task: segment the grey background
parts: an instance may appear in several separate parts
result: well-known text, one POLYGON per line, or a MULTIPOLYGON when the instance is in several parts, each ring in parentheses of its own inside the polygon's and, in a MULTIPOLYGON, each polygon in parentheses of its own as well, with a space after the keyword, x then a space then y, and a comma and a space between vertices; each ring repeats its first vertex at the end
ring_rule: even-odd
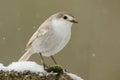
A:
MULTIPOLYGON (((120 1, 118 0, 0 0, 0 63, 7 65, 14 61, 17 61, 24 52, 24 49, 26 44, 29 39, 39 26, 46 18, 55 13, 61 11, 68 11, 72 13, 76 18, 79 22, 79 24, 77 24, 73 25, 72 30, 72 36, 71 40, 67 46, 60 52, 59 51, 60 54, 55 55, 55 57, 58 63, 65 68, 66 68, 71 72, 76 74, 80 76, 86 80, 120 80, 120 27, 120 1)), ((40 64, 40 60, 38 54, 36 54, 32 56, 30 60, 36 61, 39 65, 40 64)), ((49 65, 53 63, 50 58, 45 58, 46 61, 49 65)))

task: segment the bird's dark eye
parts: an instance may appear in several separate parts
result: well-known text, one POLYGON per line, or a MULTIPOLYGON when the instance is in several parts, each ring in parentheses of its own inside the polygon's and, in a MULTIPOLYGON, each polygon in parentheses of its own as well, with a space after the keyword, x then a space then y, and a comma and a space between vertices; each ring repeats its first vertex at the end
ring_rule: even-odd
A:
POLYGON ((69 17, 65 16, 62 18, 66 19, 69 17))

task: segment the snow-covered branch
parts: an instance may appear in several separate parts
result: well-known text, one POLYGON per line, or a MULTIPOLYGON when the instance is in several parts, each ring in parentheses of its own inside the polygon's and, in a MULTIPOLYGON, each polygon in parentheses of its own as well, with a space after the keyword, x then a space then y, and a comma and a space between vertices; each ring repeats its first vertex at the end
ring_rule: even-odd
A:
POLYGON ((76 75, 71 73, 69 73, 65 71, 61 68, 56 66, 54 68, 54 66, 49 69, 45 70, 44 70, 43 66, 37 64, 37 63, 30 61, 25 61, 21 62, 14 62, 11 64, 5 67, 3 64, 0 64, 0 80, 84 80, 82 79, 76 75))

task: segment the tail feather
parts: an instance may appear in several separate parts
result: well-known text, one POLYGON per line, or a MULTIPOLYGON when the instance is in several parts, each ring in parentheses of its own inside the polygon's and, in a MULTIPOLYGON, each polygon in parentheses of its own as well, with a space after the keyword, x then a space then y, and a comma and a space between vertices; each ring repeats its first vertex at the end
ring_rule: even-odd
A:
POLYGON ((30 51, 31 50, 27 50, 23 55, 18 61, 27 61, 30 57, 32 54, 30 51))

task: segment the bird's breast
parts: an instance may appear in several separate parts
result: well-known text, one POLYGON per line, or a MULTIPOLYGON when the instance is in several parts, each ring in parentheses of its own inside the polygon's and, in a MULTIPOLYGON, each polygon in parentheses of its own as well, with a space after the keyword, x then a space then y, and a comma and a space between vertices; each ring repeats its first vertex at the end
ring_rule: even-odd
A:
POLYGON ((43 41, 42 42, 40 46, 42 54, 44 55, 42 56, 49 56, 53 55, 57 53, 65 47, 65 45, 69 42, 71 35, 71 29, 65 30, 65 29, 61 31, 51 31, 51 33, 47 35, 43 41))
POLYGON ((57 53, 64 48, 67 43, 69 42, 71 35, 71 30, 70 25, 68 29, 68 27, 66 28, 63 28, 65 27, 67 27, 65 26, 63 27, 63 26, 60 27, 62 28, 56 29, 55 28, 50 31, 48 31, 50 32, 41 39, 36 40, 35 44, 36 42, 37 44, 36 43, 34 47, 36 47, 34 49, 36 50, 33 50, 37 52, 35 53, 41 52, 43 56, 49 56, 53 55, 57 53))

